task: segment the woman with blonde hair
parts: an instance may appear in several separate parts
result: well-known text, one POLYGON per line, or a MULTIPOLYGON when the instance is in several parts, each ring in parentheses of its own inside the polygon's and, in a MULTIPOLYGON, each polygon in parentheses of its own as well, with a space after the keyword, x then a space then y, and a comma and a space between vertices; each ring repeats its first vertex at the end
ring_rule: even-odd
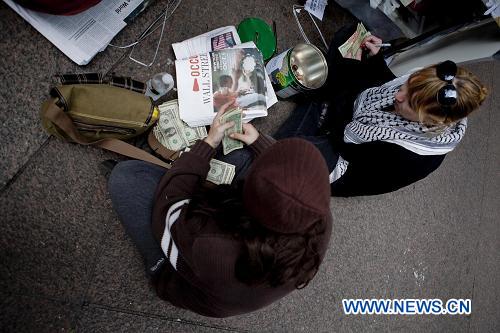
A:
POLYGON ((453 150, 464 136, 467 125, 467 116, 481 105, 489 92, 476 76, 448 60, 396 78, 387 66, 379 50, 382 40, 372 34, 365 38, 362 45, 363 51, 359 59, 344 59, 337 48, 356 30, 354 25, 337 32, 327 55, 329 70, 327 83, 321 92, 298 107, 285 122, 275 135, 277 139, 294 136, 304 138, 315 144, 322 153, 329 167, 332 196, 370 195, 391 192, 422 179, 439 167, 447 153, 453 150))

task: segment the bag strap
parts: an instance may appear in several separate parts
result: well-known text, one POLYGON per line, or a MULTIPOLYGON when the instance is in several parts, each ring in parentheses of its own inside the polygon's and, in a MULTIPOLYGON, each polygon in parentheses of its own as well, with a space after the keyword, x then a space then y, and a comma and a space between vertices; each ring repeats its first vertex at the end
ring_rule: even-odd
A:
POLYGON ((101 139, 96 141, 92 141, 88 138, 80 134, 80 133, 69 116, 60 108, 55 105, 52 101, 44 112, 44 115, 55 124, 74 141, 83 145, 95 145, 108 150, 127 156, 152 163, 170 170, 171 165, 150 154, 145 151, 125 142, 121 140, 110 138, 101 139))
POLYGON ((96 142, 96 145, 100 147, 123 155, 152 163, 170 170, 171 165, 159 159, 145 151, 125 142, 121 140, 110 138, 112 139, 103 139, 96 142))

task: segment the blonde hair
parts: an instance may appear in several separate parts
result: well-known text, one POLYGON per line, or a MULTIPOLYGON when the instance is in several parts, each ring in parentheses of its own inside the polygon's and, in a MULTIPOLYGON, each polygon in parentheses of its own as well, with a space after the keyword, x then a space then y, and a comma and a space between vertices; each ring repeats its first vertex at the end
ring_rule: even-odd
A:
POLYGON ((407 91, 410 106, 418 115, 420 122, 435 125, 444 125, 453 123, 467 116, 479 107, 485 99, 488 93, 488 89, 483 85, 475 75, 463 68, 458 67, 456 75, 452 82, 457 92, 457 103, 450 107, 444 107, 439 104, 437 97, 438 91, 448 83, 439 78, 436 73, 436 65, 432 65, 414 73, 408 78, 407 91))

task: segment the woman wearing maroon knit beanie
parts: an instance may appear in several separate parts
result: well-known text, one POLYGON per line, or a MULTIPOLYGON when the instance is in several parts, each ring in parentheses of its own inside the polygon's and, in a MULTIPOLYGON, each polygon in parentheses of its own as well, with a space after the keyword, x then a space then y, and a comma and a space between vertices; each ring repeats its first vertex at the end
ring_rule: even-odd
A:
POLYGON ((207 186, 205 180, 210 169, 210 162, 223 138, 225 130, 233 126, 232 122, 222 124, 220 119, 225 110, 225 105, 214 119, 207 138, 198 141, 174 163, 171 169, 167 171, 143 161, 128 161, 120 163, 113 168, 109 181, 109 189, 114 207, 127 231, 145 259, 147 273, 151 276, 158 296, 174 305, 211 317, 225 317, 251 312, 266 306, 295 290, 305 287, 316 274, 326 251, 331 232, 330 193, 327 167, 321 154, 310 142, 296 138, 277 141, 262 135, 250 124, 243 124, 243 134, 232 133, 232 138, 243 142, 247 146, 226 156, 248 154, 247 168, 236 166, 236 176, 231 185, 207 186))

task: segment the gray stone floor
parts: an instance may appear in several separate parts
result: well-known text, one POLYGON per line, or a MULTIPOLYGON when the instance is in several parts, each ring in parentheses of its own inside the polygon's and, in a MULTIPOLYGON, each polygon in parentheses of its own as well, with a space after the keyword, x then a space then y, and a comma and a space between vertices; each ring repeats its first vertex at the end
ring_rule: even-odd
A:
MULTIPOLYGON (((270 332, 392 331, 403 332, 500 332, 500 274, 499 177, 500 107, 499 88, 500 68, 498 62, 484 61, 466 64, 491 87, 492 93, 480 111, 470 117, 468 133, 458 148, 448 156, 441 167, 426 179, 394 193, 378 196, 331 200, 334 225, 330 249, 318 275, 309 286, 260 311, 246 315, 224 319, 207 318, 176 308, 158 299, 150 287, 143 273, 140 259, 111 208, 105 182, 98 170, 99 161, 118 156, 95 148, 68 144, 47 136, 39 124, 38 111, 56 73, 106 71, 121 56, 121 51, 109 48, 97 55, 88 66, 78 67, 2 2, 0 6, 0 151, 2 157, 0 161, 0 331, 15 332, 208 332, 237 331, 270 332), (340 303, 343 298, 472 298, 472 314, 468 316, 345 316, 340 303)), ((228 2, 218 1, 203 3, 192 0, 184 0, 169 21, 156 63, 149 69, 125 60, 116 67, 115 73, 143 80, 162 70, 175 71, 169 63, 174 57, 170 44, 221 26, 236 25, 245 17, 256 16, 277 24, 279 49, 284 50, 302 41, 290 9, 294 1, 241 0, 228 8, 228 2)), ((124 44, 134 40, 163 7, 166 2, 158 0, 135 21, 118 35, 114 43, 124 44)), ((335 30, 355 18, 331 1, 321 28, 328 40, 335 30)), ((271 109, 269 117, 254 122, 263 132, 269 133, 284 120, 294 105, 291 101, 282 101, 271 109)), ((152 37, 138 49, 137 56, 146 60, 152 56, 156 40, 152 37)), ((307 31, 315 42, 320 41, 304 18, 307 31)))

